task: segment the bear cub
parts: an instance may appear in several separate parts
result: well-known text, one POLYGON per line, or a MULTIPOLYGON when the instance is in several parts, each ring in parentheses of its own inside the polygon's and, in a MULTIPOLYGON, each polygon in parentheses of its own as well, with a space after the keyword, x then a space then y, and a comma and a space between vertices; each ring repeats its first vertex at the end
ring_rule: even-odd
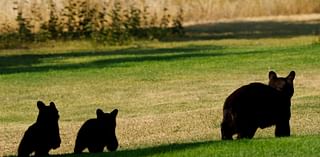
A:
POLYGON ((93 153, 98 152, 103 152, 105 145, 109 151, 115 151, 118 147, 118 142, 115 131, 116 125, 116 117, 118 112, 117 108, 110 113, 104 113, 101 109, 97 109, 96 112, 97 118, 95 119, 90 119, 85 122, 81 127, 78 133, 76 140, 74 151, 74 153, 80 153, 86 148, 88 148, 89 152, 93 153))
POLYGON ((59 147, 60 147, 61 141, 59 131, 59 127, 58 123, 59 117, 58 111, 54 103, 52 102, 51 101, 49 106, 46 106, 42 101, 38 101, 37 104, 38 110, 39 108, 39 113, 36 122, 28 128, 23 137, 18 148, 18 157, 22 157, 29 156, 34 152, 36 157, 37 156, 43 156, 48 155, 48 153, 51 149, 55 149, 59 147))
POLYGON ((253 83, 243 86, 236 90, 230 95, 226 99, 223 108, 223 119, 221 125, 221 131, 222 139, 232 139, 233 135, 237 134, 237 138, 253 138, 257 128, 262 128, 261 129, 275 125, 275 136, 278 137, 286 136, 290 136, 290 125, 289 123, 291 115, 291 98, 294 92, 293 81, 295 77, 295 72, 291 71, 287 77, 277 77, 276 73, 270 70, 269 75, 269 84, 267 85, 260 83, 253 83))

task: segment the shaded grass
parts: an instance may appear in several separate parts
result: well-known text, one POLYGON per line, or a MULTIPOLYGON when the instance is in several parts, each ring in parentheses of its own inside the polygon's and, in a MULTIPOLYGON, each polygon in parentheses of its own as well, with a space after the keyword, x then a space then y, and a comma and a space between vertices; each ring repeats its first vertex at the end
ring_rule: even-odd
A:
MULTIPOLYGON (((80 46, 75 50, 66 51, 61 48, 34 50, 16 50, 0 52, 0 97, 1 103, 0 118, 2 127, 0 129, 0 155, 6 155, 15 154, 19 141, 27 127, 35 121, 37 113, 36 100, 56 102, 61 117, 60 123, 62 142, 61 148, 50 152, 54 154, 68 153, 72 152, 77 131, 84 120, 95 117, 95 110, 100 107, 105 111, 110 111, 115 108, 119 108, 119 114, 117 132, 121 148, 119 153, 133 149, 153 147, 159 145, 169 145, 173 143, 195 143, 195 141, 208 141, 220 139, 221 108, 224 100, 227 95, 240 86, 254 81, 267 82, 267 75, 269 70, 276 70, 280 76, 286 76, 290 70, 296 70, 295 93, 292 103, 292 132, 294 136, 311 135, 319 135, 319 98, 320 72, 318 68, 320 64, 320 45, 312 43, 316 37, 309 37, 282 38, 251 40, 231 40, 160 43, 156 42, 146 45, 111 48, 106 47, 101 49, 92 50, 80 46)), ((273 137, 273 128, 257 131, 257 138, 273 137)), ((209 148, 218 146, 219 142, 208 142, 209 148)), ((170 150, 170 146, 158 149, 170 150)), ((156 149, 149 150, 157 152, 156 149)), ((171 146, 175 148, 181 146, 171 146)))
POLYGON ((272 38, 284 38, 301 36, 312 35, 319 35, 320 28, 319 26, 320 22, 319 17, 309 20, 303 20, 297 21, 285 19, 277 20, 276 17, 273 19, 260 20, 257 18, 256 20, 252 19, 243 19, 223 22, 207 23, 201 24, 197 24, 186 26, 186 30, 191 38, 188 40, 219 39, 249 39, 272 38))

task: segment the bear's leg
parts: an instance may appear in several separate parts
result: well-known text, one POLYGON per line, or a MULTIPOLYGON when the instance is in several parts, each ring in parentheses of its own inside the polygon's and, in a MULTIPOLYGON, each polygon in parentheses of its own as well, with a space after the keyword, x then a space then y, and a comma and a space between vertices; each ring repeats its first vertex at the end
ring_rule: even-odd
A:
POLYGON ((38 157, 43 156, 48 156, 49 155, 49 151, 50 149, 43 147, 39 147, 41 148, 36 148, 35 152, 35 156, 37 157, 40 156, 38 157))
POLYGON ((19 143, 18 152, 18 157, 27 157, 34 151, 33 147, 34 148, 30 134, 31 133, 26 132, 22 140, 21 141, 20 145, 19 143))
POLYGON ((235 122, 233 118, 233 114, 229 109, 228 111, 227 109, 223 111, 223 119, 221 125, 221 132, 222 140, 230 140, 234 139, 231 137, 236 133, 235 122))
POLYGON ((76 143, 74 149, 74 153, 82 153, 82 152, 86 147, 83 142, 80 141, 78 137, 76 140, 76 143))
POLYGON ((252 139, 257 129, 258 128, 254 125, 244 125, 246 126, 241 126, 238 131, 238 135, 237 138, 240 139, 245 138, 252 139))
POLYGON ((18 150, 18 157, 27 157, 32 153, 32 149, 30 147, 26 146, 21 146, 21 144, 18 150))
POLYGON ((222 122, 221 125, 221 132, 222 140, 230 140, 234 139, 232 137, 235 132, 233 127, 229 124, 225 122, 222 122))
POLYGON ((90 153, 92 153, 103 152, 104 146, 102 145, 92 145, 88 147, 90 153))
POLYGON ((285 121, 278 122, 276 125, 275 132, 275 136, 277 137, 281 137, 290 136, 290 127, 289 120, 283 120, 285 121))

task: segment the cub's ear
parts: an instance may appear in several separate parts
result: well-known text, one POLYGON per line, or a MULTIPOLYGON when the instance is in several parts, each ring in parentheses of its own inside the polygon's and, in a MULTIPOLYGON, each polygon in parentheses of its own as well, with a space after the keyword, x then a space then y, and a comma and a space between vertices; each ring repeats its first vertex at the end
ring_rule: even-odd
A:
POLYGON ((271 80, 277 78, 277 74, 273 71, 270 71, 269 74, 269 80, 271 80))
POLYGON ((118 113, 118 109, 114 109, 110 114, 114 117, 116 117, 118 113))
POLYGON ((42 101, 38 101, 37 104, 38 109, 40 110, 44 108, 45 106, 45 105, 42 101))
POLYGON ((97 118, 99 119, 103 117, 104 113, 101 109, 97 109, 96 112, 97 118))
POLYGON ((56 107, 54 103, 55 102, 50 102, 50 107, 56 109, 56 107))
POLYGON ((287 80, 291 82, 293 82, 293 81, 295 77, 295 71, 291 71, 287 77, 287 80))

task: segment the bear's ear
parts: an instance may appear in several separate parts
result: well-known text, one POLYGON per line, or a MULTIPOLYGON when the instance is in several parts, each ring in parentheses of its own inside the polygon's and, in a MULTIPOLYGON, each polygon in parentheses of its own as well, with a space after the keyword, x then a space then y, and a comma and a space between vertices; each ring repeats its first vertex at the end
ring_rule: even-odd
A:
POLYGON ((118 113, 118 109, 114 109, 110 114, 115 118, 116 117, 118 113))
POLYGON ((101 109, 97 109, 96 112, 97 118, 99 119, 103 117, 104 113, 101 109))
POLYGON ((40 110, 44 108, 45 106, 45 105, 42 101, 38 101, 37 104, 38 109, 40 110))
POLYGON ((50 102, 50 107, 56 109, 56 107, 54 103, 55 102, 50 102))
POLYGON ((277 78, 277 74, 273 71, 270 71, 269 74, 269 80, 271 80, 277 78))
POLYGON ((287 80, 291 82, 293 82, 293 81, 295 77, 295 72, 293 71, 291 71, 287 77, 287 80))

